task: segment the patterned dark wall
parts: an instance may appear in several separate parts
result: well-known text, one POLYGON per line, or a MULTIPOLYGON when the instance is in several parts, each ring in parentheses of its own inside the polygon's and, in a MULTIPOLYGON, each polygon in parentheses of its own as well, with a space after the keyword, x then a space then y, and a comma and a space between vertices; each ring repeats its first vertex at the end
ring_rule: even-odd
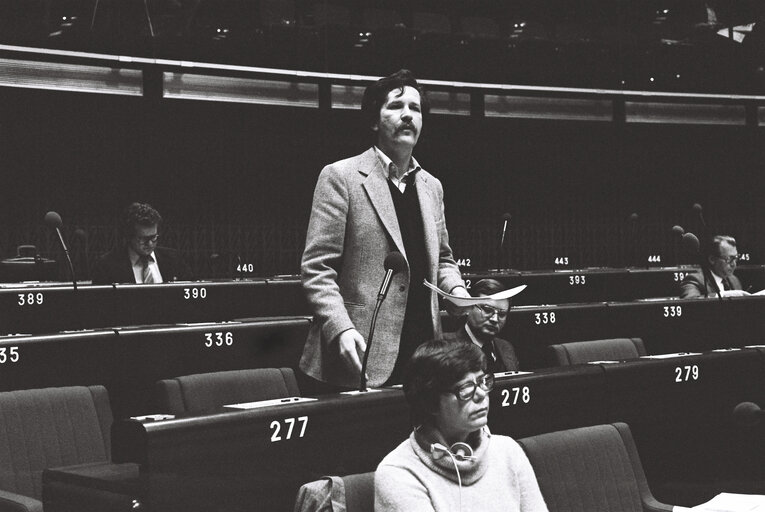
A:
MULTIPOLYGON (((5 89, 0 93, 0 159, 2 191, 0 246, 3 257, 14 256, 17 244, 35 243, 43 255, 57 257, 55 240, 41 223, 47 210, 59 211, 65 222, 64 231, 81 261, 79 273, 85 279, 89 262, 115 242, 114 218, 125 205, 134 200, 151 202, 166 218, 163 243, 183 250, 199 277, 234 277, 237 262, 252 264, 255 276, 297 272, 315 181, 322 165, 364 150, 371 141, 358 112, 171 100, 155 101, 99 95, 5 89), (87 243, 72 236, 77 227, 88 233, 87 243)), ((669 230, 675 223, 698 233, 701 228, 691 205, 701 203, 710 229, 736 234, 743 249, 759 258, 765 249, 763 226, 763 132, 752 128, 713 126, 621 125, 608 123, 491 119, 430 115, 415 154, 422 164, 444 182, 448 222, 456 257, 470 259, 473 270, 511 266, 524 269, 553 267, 555 258, 568 257, 572 266, 621 266, 645 262, 649 254, 662 254, 662 263, 689 262, 680 252, 669 230), (512 214, 508 254, 499 255, 498 244, 503 212, 512 214)))

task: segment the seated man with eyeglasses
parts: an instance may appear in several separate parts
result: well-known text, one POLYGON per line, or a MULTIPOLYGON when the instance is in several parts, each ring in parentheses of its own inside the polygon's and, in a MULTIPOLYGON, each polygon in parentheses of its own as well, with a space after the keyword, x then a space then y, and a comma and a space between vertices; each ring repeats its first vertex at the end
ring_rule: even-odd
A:
POLYGON ((133 203, 125 210, 120 222, 121 242, 114 249, 100 257, 96 262, 91 272, 93 284, 129 283, 147 284, 190 279, 190 271, 175 250, 157 246, 160 236, 158 231, 162 218, 157 210, 145 203, 133 203))
MULTIPOLYGON (((481 348, 487 357, 487 369, 492 373, 519 370, 519 363, 514 349, 511 343, 498 337, 506 322, 511 299, 495 300, 488 299, 485 303, 476 305, 467 309, 464 323, 455 333, 444 333, 444 339, 472 343, 481 348)), ((502 284, 493 279, 483 279, 474 284, 469 291, 473 297, 486 297, 504 290, 502 284)))
POLYGON ((494 384, 494 375, 486 372, 486 357, 475 345, 435 340, 421 344, 415 351, 404 373, 403 391, 410 408, 414 429, 410 436, 384 458, 375 471, 375 511, 400 512, 422 511, 543 512, 548 511, 529 460, 516 441, 506 436, 493 434, 488 430, 489 394, 494 384))
POLYGON ((704 259, 702 269, 697 272, 687 275, 680 284, 680 298, 719 297, 750 295, 743 289, 740 281, 734 274, 739 257, 736 245, 736 241, 733 237, 722 235, 712 236, 705 245, 703 252, 704 259))

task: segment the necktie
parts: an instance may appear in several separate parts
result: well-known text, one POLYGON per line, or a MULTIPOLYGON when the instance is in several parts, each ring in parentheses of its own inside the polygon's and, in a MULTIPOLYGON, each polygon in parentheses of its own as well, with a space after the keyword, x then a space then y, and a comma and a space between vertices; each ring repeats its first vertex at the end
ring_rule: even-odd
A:
POLYGON ((149 256, 141 256, 140 261, 142 269, 142 282, 145 284, 150 284, 155 282, 154 277, 149 266, 150 260, 154 260, 149 256))
POLYGON ((730 281, 728 278, 724 278, 722 281, 722 283, 725 291, 726 290, 731 290, 732 288, 730 281))
POLYGON ((487 360, 487 367, 491 372, 495 365, 496 359, 493 349, 493 345, 489 340, 483 343, 481 348, 486 356, 487 360))

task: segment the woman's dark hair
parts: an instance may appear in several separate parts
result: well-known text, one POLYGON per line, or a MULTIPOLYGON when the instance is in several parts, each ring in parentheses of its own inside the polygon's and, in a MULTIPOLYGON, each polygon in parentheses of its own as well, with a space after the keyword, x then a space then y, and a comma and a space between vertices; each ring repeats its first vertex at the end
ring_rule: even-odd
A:
POLYGON ((402 69, 389 76, 382 78, 371 84, 365 89, 362 101, 361 108, 365 122, 368 127, 374 126, 379 120, 380 111, 387 98, 390 91, 398 89, 402 95, 405 87, 410 86, 416 89, 419 93, 422 112, 424 116, 428 111, 428 104, 425 92, 420 86, 410 71, 406 69, 402 69))
POLYGON ((439 339, 425 342, 416 349, 404 373, 403 390, 411 411, 413 425, 420 425, 428 422, 432 414, 437 411, 441 393, 448 390, 468 373, 486 370, 486 361, 485 356, 481 349, 472 343, 457 341, 447 341, 439 339))

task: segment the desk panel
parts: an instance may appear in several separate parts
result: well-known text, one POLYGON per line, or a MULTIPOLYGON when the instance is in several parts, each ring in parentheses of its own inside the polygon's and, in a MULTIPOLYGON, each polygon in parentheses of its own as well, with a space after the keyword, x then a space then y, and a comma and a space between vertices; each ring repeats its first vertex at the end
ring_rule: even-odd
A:
POLYGON ((61 331, 112 326, 115 321, 128 321, 124 309, 120 308, 112 286, 81 286, 76 290, 70 285, 39 286, 35 285, 0 288, 0 334, 29 333, 51 333, 61 331))
POLYGON ((608 395, 606 402, 608 421, 623 421, 630 425, 648 478, 658 499, 667 503, 684 504, 699 503, 725 490, 725 482, 760 482, 758 493, 765 492, 765 448, 762 442, 762 430, 740 428, 734 423, 732 413, 735 406, 742 401, 761 403, 765 397, 765 367, 759 353, 752 349, 733 349, 696 355, 687 355, 603 365, 608 395), (690 496, 670 493, 669 488, 679 489, 692 487, 702 481, 709 495, 690 496))
POLYGON ((552 360, 548 347, 553 344, 567 342, 611 337, 611 325, 608 319, 606 303, 594 304, 535 306, 513 307, 508 315, 508 320, 500 336, 512 342, 517 352, 521 369, 526 370, 543 367, 551 366, 552 360))
POLYGON ((145 423, 129 420, 116 423, 113 432, 114 462, 139 462, 146 483, 142 500, 153 511, 265 510, 274 511, 292 511, 297 490, 303 483, 330 474, 345 474, 373 470, 382 458, 410 434, 408 410, 400 390, 384 390, 357 396, 325 396, 311 402, 244 411, 145 423))
POLYGON ((109 390, 114 417, 121 417, 158 412, 153 402, 154 386, 157 380, 195 373, 265 367, 297 367, 310 323, 306 317, 282 317, 277 319, 262 319, 257 321, 92 331, 54 335, 1 337, 0 345, 0 391, 40 387, 102 384, 109 390))
POLYGON ((146 285, 132 284, 115 286, 115 292, 120 304, 128 305, 129 321, 118 325, 162 324, 182 322, 222 321, 247 316, 268 316, 259 314, 260 311, 268 311, 270 304, 265 280, 246 280, 248 281, 181 282, 146 285))
POLYGON ((489 425, 492 432, 518 438, 555 431, 603 423, 605 419, 605 375, 603 369, 596 365, 582 365, 571 367, 539 371, 531 373, 498 377, 491 398, 489 425))
POLYGON ((765 312, 765 297, 722 298, 722 300, 715 298, 682 300, 674 299, 608 304, 608 316, 612 327, 611 331, 614 337, 642 337, 649 354, 656 354, 687 351, 704 351, 717 348, 740 347, 763 339, 765 312))
POLYGON ((118 385, 113 385, 109 392, 120 398, 122 416, 160 412, 148 397, 153 396, 155 381, 190 374, 253 368, 276 367, 297 367, 310 324, 306 317, 281 317, 247 322, 212 323, 196 325, 118 329, 119 349, 113 356, 121 362, 116 369, 118 385))

